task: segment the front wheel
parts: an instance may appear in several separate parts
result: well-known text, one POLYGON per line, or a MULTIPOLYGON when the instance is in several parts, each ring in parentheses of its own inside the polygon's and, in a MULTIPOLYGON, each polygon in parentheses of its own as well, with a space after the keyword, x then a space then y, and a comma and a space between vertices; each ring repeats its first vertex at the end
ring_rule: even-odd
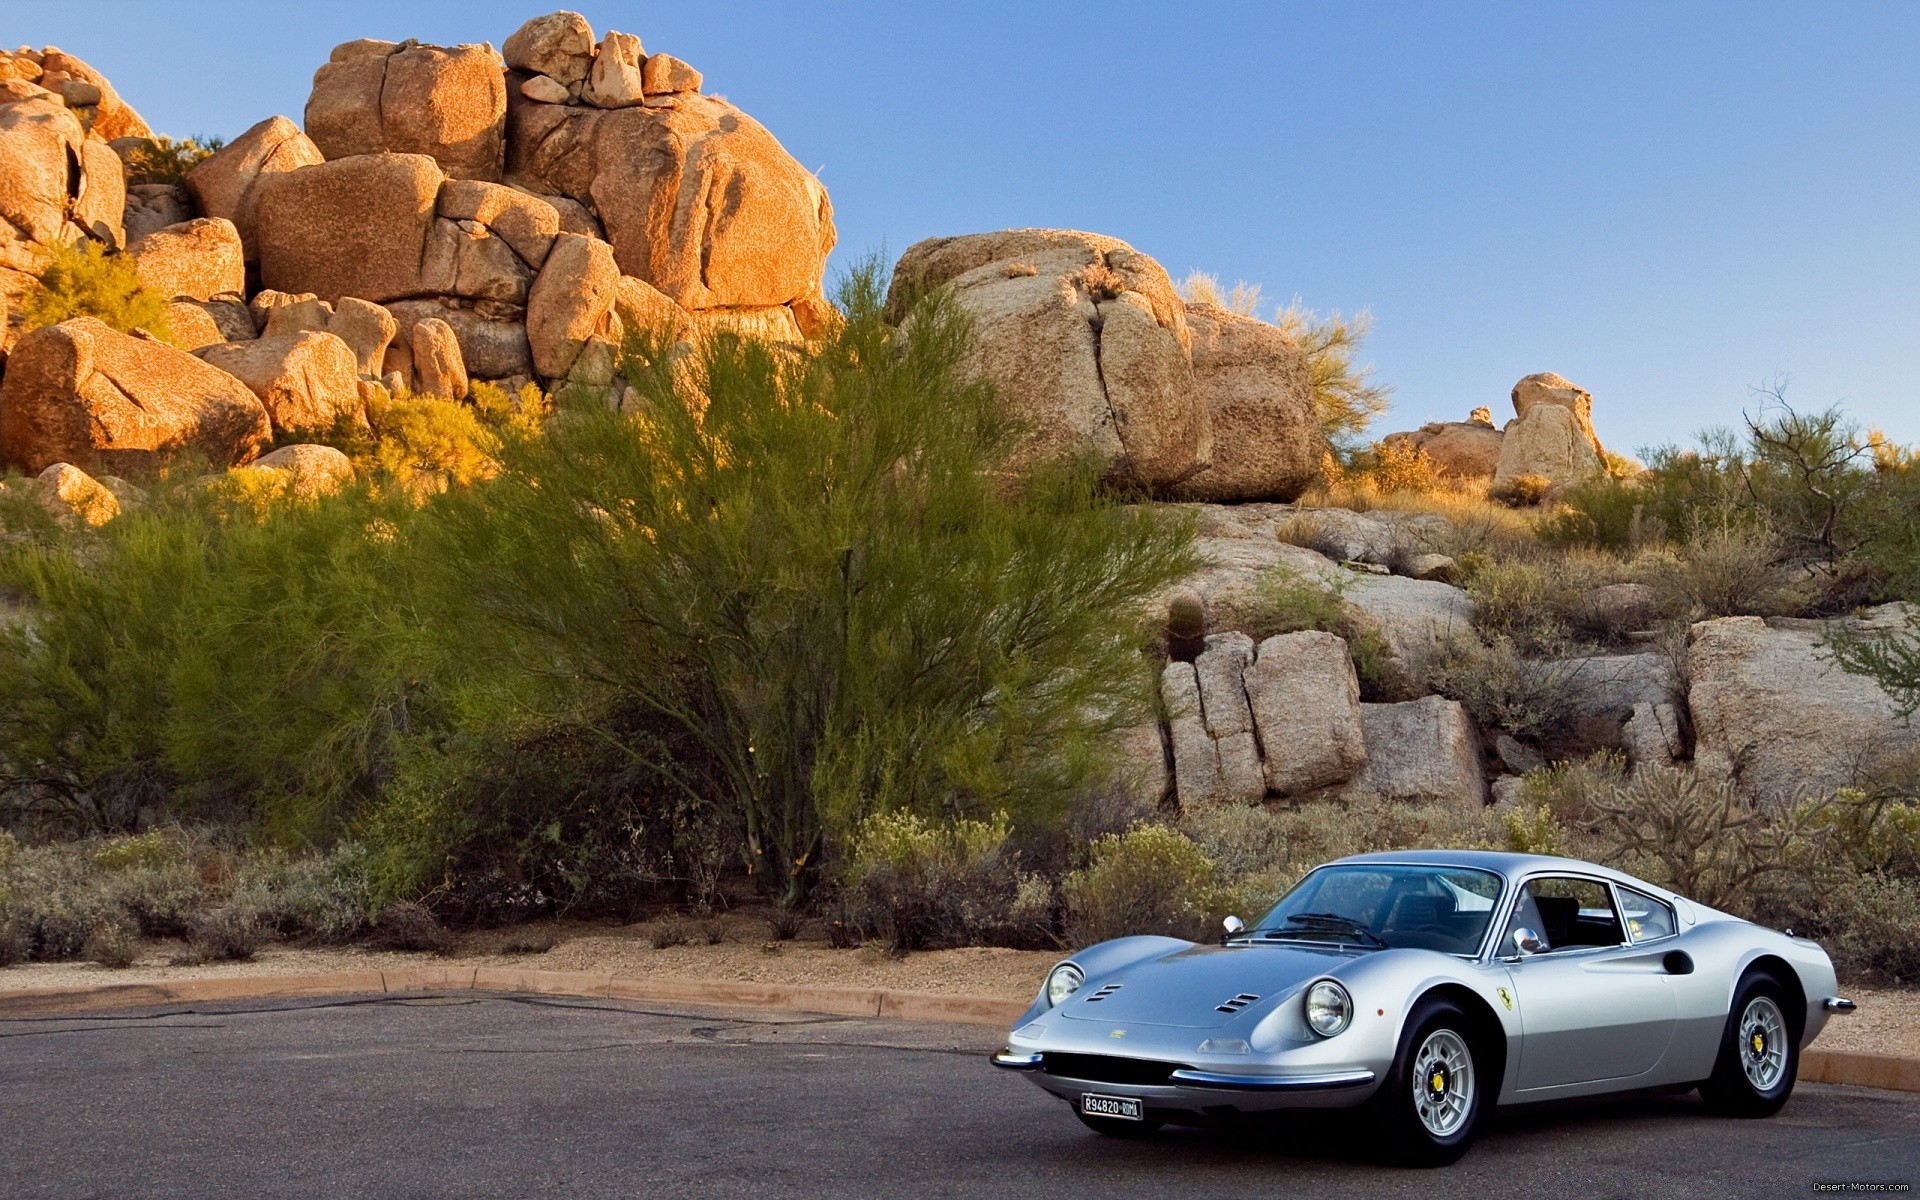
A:
POLYGON ((1735 996, 1712 1077, 1699 1089, 1712 1110, 1728 1115, 1752 1118, 1773 1116, 1785 1105, 1796 1081, 1799 1058, 1798 1036, 1790 1021, 1784 987, 1770 975, 1756 974, 1744 981, 1735 996))
POLYGON ((1421 1005, 1409 1020, 1391 1071, 1372 1101, 1387 1137, 1386 1147, 1391 1158, 1407 1166, 1441 1167, 1458 1160, 1470 1146, 1481 1111, 1484 1086, 1471 1037, 1471 1024, 1465 1012, 1449 1000, 1432 1000, 1421 1005))

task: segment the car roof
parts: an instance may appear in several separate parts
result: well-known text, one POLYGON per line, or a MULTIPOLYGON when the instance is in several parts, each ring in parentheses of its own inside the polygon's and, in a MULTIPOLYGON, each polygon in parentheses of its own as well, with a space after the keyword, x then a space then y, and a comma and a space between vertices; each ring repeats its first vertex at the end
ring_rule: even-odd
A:
POLYGON ((1594 863, 1562 857, 1487 850, 1427 850, 1415 849, 1362 854, 1334 860, 1339 863, 1390 863, 1414 865, 1468 867, 1490 870, 1510 879, 1543 871, 1565 871, 1596 875, 1659 895, 1670 896, 1674 894, 1623 872, 1594 863))

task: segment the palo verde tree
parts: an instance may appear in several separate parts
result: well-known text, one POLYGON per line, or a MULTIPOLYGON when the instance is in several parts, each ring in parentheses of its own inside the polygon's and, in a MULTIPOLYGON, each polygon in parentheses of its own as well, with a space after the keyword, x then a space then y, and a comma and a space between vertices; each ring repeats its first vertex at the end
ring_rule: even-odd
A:
POLYGON ((1145 601, 1192 567, 1189 527, 1180 519, 1099 496, 1092 471, 1062 467, 1016 477, 1007 467, 1014 434, 990 386, 961 371, 970 330, 944 295, 925 298, 898 329, 883 321, 877 268, 866 265, 843 284, 844 325, 805 353, 717 335, 683 358, 644 336, 626 346, 624 412, 597 396, 572 398, 539 437, 507 437, 499 478, 440 498, 424 523, 420 561, 441 564, 442 609, 459 608, 459 656, 475 670, 469 704, 491 703, 503 724, 527 715, 568 722, 625 751, 666 790, 731 808, 744 859, 767 893, 791 909, 806 904, 830 854, 869 812, 907 810, 935 820, 1006 813, 1015 823, 1043 818, 1106 765, 1112 733, 1145 711, 1145 601), (662 722, 701 748, 699 772, 658 755, 662 722))

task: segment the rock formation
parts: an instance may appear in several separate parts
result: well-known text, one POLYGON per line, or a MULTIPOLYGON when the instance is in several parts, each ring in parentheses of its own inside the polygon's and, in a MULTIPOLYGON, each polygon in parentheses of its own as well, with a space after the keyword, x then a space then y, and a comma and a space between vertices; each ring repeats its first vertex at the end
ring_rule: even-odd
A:
POLYGON ((90 473, 146 470, 160 467, 187 451, 216 464, 243 462, 253 457, 271 436, 268 415, 258 398, 237 378, 169 345, 116 332, 93 318, 78 318, 24 334, 9 356, 0 390, 0 461, 35 474, 63 461, 90 473))

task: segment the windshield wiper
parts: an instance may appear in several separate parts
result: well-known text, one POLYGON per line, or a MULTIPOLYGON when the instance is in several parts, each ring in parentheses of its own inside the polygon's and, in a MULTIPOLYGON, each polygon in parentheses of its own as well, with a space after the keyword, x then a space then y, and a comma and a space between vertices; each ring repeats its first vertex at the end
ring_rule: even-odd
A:
POLYGON ((1331 934, 1353 937, 1379 948, 1390 948, 1388 943, 1362 922, 1338 914, 1317 912, 1293 914, 1287 918, 1288 927, 1251 931, 1269 939, 1273 939, 1331 934))

